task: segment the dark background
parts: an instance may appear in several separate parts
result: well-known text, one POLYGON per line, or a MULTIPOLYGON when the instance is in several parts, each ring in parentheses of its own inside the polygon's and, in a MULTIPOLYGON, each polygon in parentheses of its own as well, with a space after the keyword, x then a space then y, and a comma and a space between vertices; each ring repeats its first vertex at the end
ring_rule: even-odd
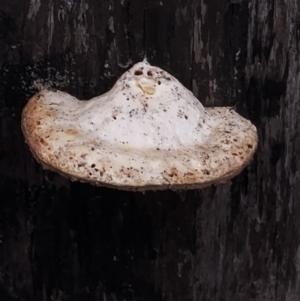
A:
POLYGON ((300 301, 300 158, 299 116, 300 112, 300 1, 268 0, 184 0, 1 0, 0 12, 0 301, 7 301, 78 301, 119 301, 130 300, 185 301, 216 300, 220 301, 253 300, 300 301), (176 192, 169 191, 140 193, 126 192, 75 183, 42 169, 31 156, 20 129, 20 114, 27 101, 41 86, 57 88, 84 100, 106 92, 123 72, 133 64, 143 59, 145 54, 151 64, 166 69, 195 94, 205 106, 235 106, 238 112, 253 122, 258 127, 259 143, 257 153, 250 166, 229 183, 200 190, 176 192))

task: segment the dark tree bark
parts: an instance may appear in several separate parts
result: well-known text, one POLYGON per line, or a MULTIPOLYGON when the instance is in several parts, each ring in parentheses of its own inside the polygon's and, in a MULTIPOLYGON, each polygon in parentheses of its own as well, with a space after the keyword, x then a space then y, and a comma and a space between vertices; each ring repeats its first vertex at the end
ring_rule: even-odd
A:
POLYGON ((268 0, 197 1, 193 0, 77 0, 1 0, 0 9, 0 259, 0 300, 61 301, 91 300, 95 301, 152 300, 217 300, 221 301, 254 300, 300 301, 300 159, 300 127, 299 123, 300 105, 300 1, 268 0), (53 173, 43 170, 34 160, 24 142, 20 127, 20 114, 28 99, 41 86, 52 86, 85 100, 108 90, 122 73, 133 64, 143 59, 145 54, 152 64, 160 66, 173 74, 207 106, 217 105, 232 106, 257 125, 259 136, 259 147, 255 158, 249 167, 229 183, 196 191, 176 192, 169 191, 140 193, 124 192, 71 182, 53 173))

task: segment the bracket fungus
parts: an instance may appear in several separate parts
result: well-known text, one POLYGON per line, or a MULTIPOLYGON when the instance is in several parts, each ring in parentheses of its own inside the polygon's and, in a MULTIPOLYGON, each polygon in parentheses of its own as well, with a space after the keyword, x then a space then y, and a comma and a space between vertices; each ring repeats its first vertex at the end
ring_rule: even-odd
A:
POLYGON ((57 172, 74 180, 126 190, 186 189, 197 188, 225 182, 239 173, 250 161, 257 147, 258 138, 255 126, 228 107, 204 108, 197 98, 176 79, 168 73, 143 61, 135 65, 121 76, 111 90, 100 96, 87 101, 81 101, 63 92, 43 90, 31 98, 22 113, 22 129, 27 142, 35 158, 46 168, 57 172))

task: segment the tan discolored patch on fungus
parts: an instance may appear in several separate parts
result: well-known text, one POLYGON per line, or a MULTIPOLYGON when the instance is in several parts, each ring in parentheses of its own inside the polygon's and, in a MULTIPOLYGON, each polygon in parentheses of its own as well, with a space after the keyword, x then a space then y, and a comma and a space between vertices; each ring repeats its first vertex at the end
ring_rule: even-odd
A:
POLYGON ((257 132, 253 125, 228 107, 206 108, 180 83, 172 76, 159 68, 151 66, 145 61, 137 64, 123 74, 110 91, 89 101, 80 101, 66 93, 44 90, 32 97, 24 109, 22 116, 22 128, 29 146, 36 159, 45 167, 73 179, 94 184, 129 190, 170 189, 182 189, 197 188, 224 182, 238 174, 250 161, 257 147, 257 132))

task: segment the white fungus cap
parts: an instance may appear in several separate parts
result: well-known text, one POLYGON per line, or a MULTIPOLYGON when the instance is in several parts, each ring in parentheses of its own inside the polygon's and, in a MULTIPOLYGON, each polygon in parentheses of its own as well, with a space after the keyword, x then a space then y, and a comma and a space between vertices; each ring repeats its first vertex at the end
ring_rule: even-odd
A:
POLYGON ((81 101, 65 93, 44 90, 33 96, 23 110, 22 119, 22 129, 31 150, 35 157, 45 168, 53 170, 73 179, 101 186, 107 186, 127 190, 186 189, 197 188, 224 182, 238 174, 250 161, 257 147, 257 132, 255 126, 228 107, 205 108, 179 81, 162 69, 151 66, 145 61, 135 65, 121 76, 110 91, 88 101, 81 101))

